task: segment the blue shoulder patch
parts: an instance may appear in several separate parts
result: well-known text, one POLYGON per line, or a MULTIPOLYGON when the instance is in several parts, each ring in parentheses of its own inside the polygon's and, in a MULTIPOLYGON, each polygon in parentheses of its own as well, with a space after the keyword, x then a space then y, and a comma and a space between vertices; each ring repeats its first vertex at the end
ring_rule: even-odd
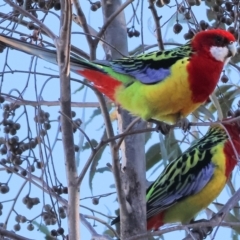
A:
POLYGON ((137 80, 144 84, 153 84, 158 83, 166 79, 170 74, 170 70, 168 69, 161 68, 157 69, 153 69, 146 66, 144 68, 136 69, 127 69, 122 67, 122 66, 115 64, 113 65, 112 66, 113 70, 119 73, 120 73, 132 76, 133 77, 137 80))

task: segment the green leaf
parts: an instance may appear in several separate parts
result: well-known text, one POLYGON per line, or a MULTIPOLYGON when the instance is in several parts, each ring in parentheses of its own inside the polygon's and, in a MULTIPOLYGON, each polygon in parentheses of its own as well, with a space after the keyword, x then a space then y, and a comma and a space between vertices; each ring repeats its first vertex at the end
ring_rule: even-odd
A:
POLYGON ((240 55, 238 54, 236 54, 232 59, 231 57, 231 62, 235 64, 240 62, 240 55))
POLYGON ((200 113, 204 115, 206 117, 204 118, 215 120, 215 117, 214 116, 209 109, 206 108, 206 106, 202 105, 195 110, 195 111, 200 113))
POLYGON ((109 168, 107 167, 103 167, 99 168, 95 171, 99 173, 104 173, 106 171, 110 172, 109 168))
POLYGON ((233 99, 236 100, 234 99, 240 95, 240 88, 236 89, 235 89, 232 94, 232 95, 229 96, 229 99, 233 99))
MULTIPOLYGON (((208 20, 211 21, 216 19, 216 15, 211 9, 207 9, 207 12, 206 12, 208 20)), ((204 1, 207 2, 209 1, 204 1)))
MULTIPOLYGON (((222 109, 222 111, 225 119, 227 116, 227 112, 228 114, 229 109, 231 109, 233 103, 235 99, 236 98, 232 97, 235 93, 236 95, 236 89, 230 89, 234 86, 232 85, 223 85, 219 87, 219 88, 216 92, 216 97, 217 95, 219 99, 219 103, 222 109)), ((213 113, 217 110, 213 104, 210 104, 208 108, 209 111, 213 113)))
POLYGON ((146 155, 146 169, 147 171, 151 168, 162 159, 161 153, 160 151, 160 147, 159 143, 157 143, 153 145, 147 150, 146 155))
POLYGON ((170 162, 182 154, 182 151, 178 143, 178 142, 175 137, 174 131, 170 131, 169 134, 166 135, 165 140, 165 146, 167 151, 168 157, 169 162, 170 162))
MULTIPOLYGON (((107 146, 108 145, 104 145, 97 153, 94 158, 92 162, 90 167, 89 180, 89 186, 92 193, 92 182, 96 172, 97 172, 97 169, 98 163, 101 158, 104 151, 107 146)), ((102 139, 104 139, 106 135, 106 129, 103 134, 102 139)))
POLYGON ((39 231, 45 235, 45 239, 48 240, 56 240, 57 238, 51 236, 51 233, 47 226, 43 224, 39 224, 39 223, 35 221, 31 222, 36 226, 38 227, 39 231))
POLYGON ((86 121, 85 126, 86 126, 97 116, 101 115, 101 111, 100 108, 98 108, 94 110, 91 116, 90 116, 88 121, 86 121))
MULTIPOLYGON (((90 145, 89 142, 87 142, 83 145, 82 150, 90 149, 90 145)), ((90 140, 93 147, 97 146, 98 143, 97 142, 95 139, 92 139, 90 140)))
POLYGON ((75 90, 72 94, 75 94, 83 89, 85 86, 83 83, 80 87, 75 90))

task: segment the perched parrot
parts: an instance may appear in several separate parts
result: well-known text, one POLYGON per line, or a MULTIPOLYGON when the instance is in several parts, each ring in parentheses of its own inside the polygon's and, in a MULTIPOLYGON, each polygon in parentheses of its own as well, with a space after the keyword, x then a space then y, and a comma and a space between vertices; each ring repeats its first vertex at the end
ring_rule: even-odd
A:
MULTIPOLYGON (((151 120, 164 121, 168 123, 175 123, 180 119, 185 117, 192 112, 207 100, 209 96, 215 89, 224 66, 236 52, 235 39, 233 35, 225 30, 217 29, 198 32, 191 41, 184 45, 170 50, 161 51, 157 51, 111 61, 88 61, 80 57, 71 56, 71 70, 81 75, 93 83, 96 88, 112 100, 133 114, 147 121, 151 120)), ((39 57, 45 60, 57 64, 56 50, 51 50, 0 34, 0 41, 13 48, 39 57)))
MULTIPOLYGON (((212 124, 205 136, 200 139, 180 156, 168 164, 164 170, 154 182, 148 187, 146 195, 147 207, 146 205, 147 217, 147 230, 156 230, 161 226, 167 223, 172 223, 176 222, 187 223, 195 217, 197 213, 206 208, 220 193, 224 187, 234 167, 237 163, 240 155, 240 125, 233 123, 227 124, 212 124)), ((118 217, 112 221, 112 224, 119 222, 120 218, 118 217)))

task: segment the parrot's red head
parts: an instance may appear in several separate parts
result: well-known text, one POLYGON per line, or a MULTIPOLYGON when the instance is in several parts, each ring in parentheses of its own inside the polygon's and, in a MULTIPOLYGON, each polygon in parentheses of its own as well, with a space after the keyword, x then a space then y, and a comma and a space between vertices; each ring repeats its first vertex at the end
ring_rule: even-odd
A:
MULTIPOLYGON (((237 119, 239 120, 229 123, 223 123, 223 125, 227 131, 228 134, 231 140, 232 141, 228 141, 225 147, 225 152, 228 152, 227 156, 230 158, 231 156, 234 161, 228 161, 228 166, 226 166, 230 169, 229 173, 237 163, 239 166, 240 162, 240 119, 237 119), (233 153, 232 151, 233 148, 233 153)), ((238 117, 240 116, 240 112, 238 109, 234 114, 233 118, 234 117, 238 117)), ((226 119, 224 120, 228 120, 230 119, 226 119)))
POLYGON ((196 54, 211 58, 218 61, 222 62, 225 64, 229 61, 230 57, 234 56, 236 53, 235 38, 230 32, 220 29, 210 29, 212 30, 208 30, 197 33, 193 39, 191 43, 194 51, 196 52, 196 54))

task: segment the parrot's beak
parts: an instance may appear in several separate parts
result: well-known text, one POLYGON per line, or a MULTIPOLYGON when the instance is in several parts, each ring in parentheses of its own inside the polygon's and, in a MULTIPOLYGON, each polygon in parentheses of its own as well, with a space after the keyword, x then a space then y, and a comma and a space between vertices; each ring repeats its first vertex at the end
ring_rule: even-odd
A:
POLYGON ((236 43, 235 42, 231 42, 231 43, 227 45, 228 51, 229 49, 227 57, 233 57, 236 53, 237 52, 236 43))

